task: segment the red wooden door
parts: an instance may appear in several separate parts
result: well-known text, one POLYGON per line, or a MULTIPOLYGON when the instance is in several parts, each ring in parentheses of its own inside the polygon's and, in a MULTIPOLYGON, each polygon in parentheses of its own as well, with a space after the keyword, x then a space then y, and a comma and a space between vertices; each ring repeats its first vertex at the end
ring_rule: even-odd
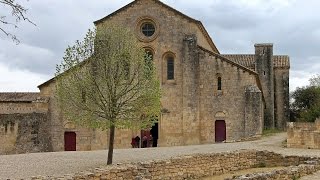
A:
POLYGON ((65 151, 76 151, 76 133, 74 132, 65 132, 64 136, 65 146, 65 151))
POLYGON ((226 124, 224 120, 216 120, 215 123, 215 142, 222 142, 226 140, 226 124))

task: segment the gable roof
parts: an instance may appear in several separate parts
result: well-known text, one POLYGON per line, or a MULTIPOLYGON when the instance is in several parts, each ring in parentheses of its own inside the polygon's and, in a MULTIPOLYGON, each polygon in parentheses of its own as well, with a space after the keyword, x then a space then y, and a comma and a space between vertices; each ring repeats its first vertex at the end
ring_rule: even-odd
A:
POLYGON ((258 75, 256 74, 258 73, 253 70, 249 68, 248 67, 241 64, 235 62, 219 54, 218 54, 206 49, 205 48, 198 45, 198 48, 203 51, 208 53, 213 56, 217 57, 224 61, 237 67, 243 70, 253 74, 258 75))
POLYGON ((52 78, 41 84, 37 86, 39 89, 43 86, 55 81, 55 77, 52 78))
MULTIPOLYGON (((220 55, 236 63, 251 69, 251 70, 255 70, 255 55, 253 54, 222 54, 220 55)), ((274 67, 277 68, 290 68, 290 60, 289 56, 285 55, 274 55, 272 58, 274 67)))
POLYGON ((5 93, 0 93, 0 102, 31 102, 37 100, 37 99, 40 95, 40 93, 32 92, 3 92, 5 93))
MULTIPOLYGON (((159 0, 151 0, 158 4, 172 11, 190 21, 195 23, 201 31, 207 40, 211 47, 213 49, 219 53, 219 51, 215 45, 212 39, 203 25, 201 21, 195 19, 190 17, 175 9, 164 3, 159 0)), ((142 1, 140 0, 134 0, 134 1, 126 5, 110 14, 98 20, 94 21, 95 26, 96 25, 117 14, 122 11, 124 11, 129 8, 133 6, 139 1, 142 1)))

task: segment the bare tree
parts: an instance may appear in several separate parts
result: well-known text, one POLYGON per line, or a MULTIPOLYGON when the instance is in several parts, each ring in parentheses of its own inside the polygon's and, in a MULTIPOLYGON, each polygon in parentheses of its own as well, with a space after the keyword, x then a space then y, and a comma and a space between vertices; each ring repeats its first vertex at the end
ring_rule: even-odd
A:
POLYGON ((134 34, 125 28, 110 24, 101 26, 97 31, 89 31, 83 41, 77 41, 75 45, 67 48, 65 54, 63 62, 57 66, 56 87, 56 93, 60 107, 65 118, 75 121, 78 124, 104 130, 109 128, 109 147, 107 164, 112 164, 115 130, 118 129, 137 127, 143 128, 152 125, 160 113, 160 87, 151 58, 147 56, 143 48, 139 46, 134 34))
POLYGON ((0 24, 1 22, 2 26, 0 26, 0 31, 4 33, 7 36, 11 38, 14 42, 18 43, 20 42, 16 35, 12 34, 6 30, 4 26, 9 25, 7 26, 11 26, 15 28, 18 28, 18 23, 21 21, 26 21, 34 25, 37 25, 31 21, 26 15, 27 13, 27 9, 20 4, 14 0, 0 0, 0 4, 1 4, 6 8, 12 9, 11 10, 11 16, 15 19, 11 21, 10 21, 6 15, 0 13, 0 24))

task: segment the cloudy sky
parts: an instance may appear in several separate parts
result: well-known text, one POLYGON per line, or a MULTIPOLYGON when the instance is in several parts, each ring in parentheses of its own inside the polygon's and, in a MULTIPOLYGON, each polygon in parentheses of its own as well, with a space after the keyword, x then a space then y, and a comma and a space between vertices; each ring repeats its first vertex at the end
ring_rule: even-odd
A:
MULTIPOLYGON (((290 91, 294 90, 298 86, 308 85, 308 79, 320 71, 320 14, 319 10, 320 0, 310 0, 306 1, 298 0, 199 0, 163 0, 163 2, 192 17, 202 21, 221 53, 254 53, 254 43, 260 43, 269 42, 274 43, 274 54, 286 54, 290 56, 291 60, 290 83, 290 91)), ((93 28, 93 21, 97 20, 128 4, 131 0, 31 0, 20 0, 25 7, 29 9, 27 15, 37 26, 22 22, 17 29, 7 27, 0 24, 0 26, 17 35, 21 43, 17 45, 0 32, 0 91, 12 92, 17 91, 29 92, 38 91, 37 86, 53 77, 55 70, 55 65, 61 62, 65 48, 76 41, 82 39, 89 28, 93 28)), ((10 11, 0 4, 0 15, 10 15, 10 11)))

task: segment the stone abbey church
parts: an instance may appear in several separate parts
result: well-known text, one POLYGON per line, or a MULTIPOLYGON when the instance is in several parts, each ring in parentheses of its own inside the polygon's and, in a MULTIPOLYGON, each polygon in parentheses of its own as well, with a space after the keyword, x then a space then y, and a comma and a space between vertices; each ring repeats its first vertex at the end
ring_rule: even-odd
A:
MULTIPOLYGON (((273 44, 265 43, 255 44, 252 49, 253 54, 222 54, 201 22, 192 18, 157 0, 136 0, 94 23, 98 30, 102 24, 110 22, 119 24, 132 30, 141 44, 152 56, 161 83, 162 95, 161 101, 162 111, 157 124, 146 130, 116 130, 115 148, 130 148, 132 138, 138 136, 142 139, 142 135, 152 129, 154 141, 157 137, 157 146, 172 146, 189 145, 241 140, 259 136, 264 128, 273 128, 284 129, 289 117, 289 74, 290 64, 288 55, 273 55, 273 44)), ((47 151, 82 150, 89 150, 106 149, 108 145, 108 132, 80 127, 62 118, 61 111, 58 107, 55 97, 55 79, 53 78, 38 86, 41 93, 0 93, 0 154, 47 151)))

